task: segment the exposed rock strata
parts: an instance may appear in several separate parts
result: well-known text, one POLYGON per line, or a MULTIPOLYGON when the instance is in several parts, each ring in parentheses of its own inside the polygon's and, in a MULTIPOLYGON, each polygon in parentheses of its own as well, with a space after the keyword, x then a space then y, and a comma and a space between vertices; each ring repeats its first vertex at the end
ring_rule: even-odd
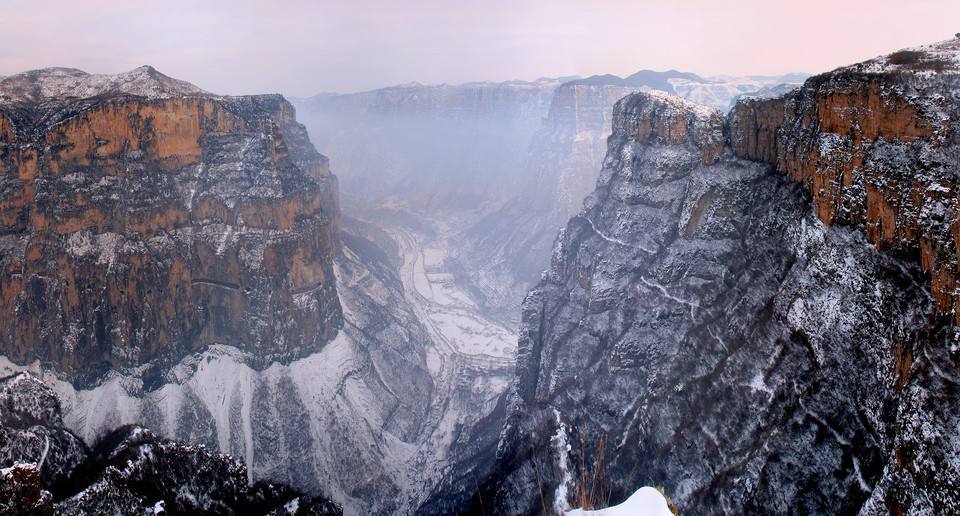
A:
POLYGON ((161 369, 210 344, 230 344, 252 353, 266 364, 314 353, 336 334, 341 317, 332 270, 338 216, 336 178, 329 173, 327 160, 312 148, 290 105, 281 96, 219 97, 145 68, 115 77, 90 76, 75 70, 49 69, 7 77, 0 84, 0 317, 8 322, 0 332, 0 352, 18 363, 40 360, 82 385, 94 382, 109 370, 155 365, 161 369))
POLYGON ((862 227, 869 241, 880 249, 919 263, 930 276, 935 309, 960 323, 960 291, 957 287, 960 226, 957 211, 960 135, 960 67, 957 62, 960 40, 955 39, 941 44, 902 51, 815 77, 798 90, 777 99, 740 102, 731 113, 731 145, 738 156, 770 163, 787 176, 801 182, 811 195, 817 216, 823 223, 862 227))
POLYGON ((953 144, 959 103, 953 96, 957 43, 952 41, 906 56, 901 53, 811 79, 800 92, 780 99, 741 102, 725 124, 718 113, 663 96, 636 93, 617 104, 607 155, 597 189, 558 237, 549 271, 524 302, 516 384, 508 409, 513 415, 502 436, 496 472, 473 500, 473 509, 517 513, 539 513, 544 506, 561 510, 585 493, 594 500, 618 502, 642 485, 663 486, 682 512, 955 512, 960 483, 954 364, 956 332, 930 310, 949 311, 937 266, 955 271, 953 178, 958 162, 953 144))

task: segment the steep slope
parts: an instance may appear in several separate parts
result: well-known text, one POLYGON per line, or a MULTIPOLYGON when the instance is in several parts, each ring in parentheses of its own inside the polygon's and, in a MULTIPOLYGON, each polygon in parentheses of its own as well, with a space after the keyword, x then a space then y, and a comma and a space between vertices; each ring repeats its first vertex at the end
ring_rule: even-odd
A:
POLYGON ((109 370, 156 367, 158 375, 190 353, 211 344, 228 343, 253 353, 265 363, 296 358, 316 351, 335 335, 341 322, 332 269, 338 214, 336 178, 329 173, 327 160, 313 149, 302 126, 295 122, 293 107, 280 96, 222 97, 211 95, 145 67, 115 77, 91 76, 77 70, 47 69, 12 76, 0 81, 0 269, 0 318, 11 322, 0 329, 0 352, 18 364, 39 360, 81 385, 92 384, 109 370))
POLYGON ((537 280, 547 260, 555 233, 580 207, 585 196, 593 190, 605 149, 613 103, 628 93, 644 89, 654 89, 711 99, 726 110, 732 97, 775 85, 777 80, 798 81, 794 76, 705 79, 688 72, 643 70, 625 78, 608 75, 573 80, 541 79, 533 82, 471 83, 456 86, 408 84, 355 94, 324 94, 295 102, 319 149, 334 157, 348 193, 344 203, 346 212, 361 219, 377 208, 406 212, 442 228, 449 260, 445 266, 485 314, 512 328, 516 325, 521 297, 537 280))
POLYGON ((548 258, 557 231, 580 207, 586 195, 594 189, 598 169, 606 149, 606 139, 610 132, 612 109, 616 101, 642 87, 607 84, 594 84, 589 81, 572 81, 559 86, 555 91, 547 115, 538 131, 532 136, 522 170, 518 174, 524 182, 514 196, 500 208, 485 215, 459 235, 455 258, 477 289, 482 303, 504 319, 516 324, 519 313, 519 303, 525 293, 539 277, 548 258))
POLYGON ((663 486, 682 512, 954 512, 960 491, 956 405, 952 292, 937 275, 953 274, 954 176, 958 169, 956 76, 957 39, 937 45, 906 51, 810 79, 800 91, 780 99, 740 102, 726 122, 717 113, 670 96, 637 92, 616 105, 608 152, 596 190, 559 236, 549 271, 524 302, 516 383, 510 402, 511 419, 502 436, 495 473, 473 501, 475 511, 493 506, 504 513, 538 513, 543 504, 561 510, 579 497, 616 503, 642 485, 663 486))
POLYGON ((623 79, 612 75, 598 76, 564 83, 555 90, 549 111, 541 127, 532 138, 523 170, 518 174, 524 182, 519 191, 500 208, 484 216, 461 235, 457 260, 470 277, 484 303, 514 323, 519 314, 519 302, 523 295, 538 279, 549 256, 556 232, 581 208, 583 200, 594 189, 606 150, 606 139, 610 135, 613 104, 634 91, 660 90, 695 99, 713 99, 705 103, 727 109, 734 95, 757 93, 775 83, 782 89, 796 86, 775 81, 799 79, 793 76, 773 77, 705 79, 690 73, 674 72, 656 72, 645 70, 623 79))
POLYGON ((87 514, 91 513, 142 514, 160 509, 174 513, 235 513, 341 514, 340 507, 321 498, 306 497, 286 487, 264 483, 248 484, 245 466, 226 456, 212 453, 201 446, 187 446, 161 439, 142 428, 124 428, 107 435, 92 450, 64 427, 55 393, 30 374, 20 373, 0 380, 0 450, 4 467, 0 471, 0 509, 6 514, 87 514))
MULTIPOLYGON (((412 268, 416 258, 383 251, 399 248, 392 235, 351 219, 342 227, 336 179, 297 121, 292 106, 279 96, 227 97, 207 93, 146 67, 116 76, 92 76, 76 70, 50 69, 15 75, 0 83, 0 150, 5 168, 0 189, 1 310, 12 323, 0 329, 0 369, 7 373, 29 370, 54 387, 62 403, 66 427, 90 446, 123 425, 143 425, 160 436, 219 451, 245 461, 249 480, 276 480, 313 494, 327 494, 351 512, 411 513, 445 476, 481 468, 478 449, 493 449, 503 419, 497 403, 513 371, 512 359, 442 343, 401 269, 412 268)), ((497 352, 513 356, 514 345, 505 329, 497 352)))
MULTIPOLYGON (((430 318, 409 299, 417 295, 412 285, 404 284, 392 259, 371 240, 389 238, 378 229, 347 218, 334 268, 344 319, 344 329, 317 354, 257 370, 258 358, 229 345, 217 345, 183 359, 157 385, 148 385, 137 373, 109 374, 98 386, 80 390, 49 372, 37 371, 55 388, 63 404, 65 425, 89 444, 119 425, 143 424, 161 435, 189 443, 200 444, 241 459, 249 467, 251 479, 266 479, 287 484, 306 492, 330 496, 351 513, 410 513, 448 477, 486 473, 503 420, 503 407, 498 405, 513 373, 512 361, 451 347, 431 325, 430 318)), ((19 370, 15 365, 0 363, 0 370, 19 370)))
POLYGON ((870 242, 888 252, 919 263, 931 276, 936 309, 960 319, 956 278, 958 270, 957 251, 960 240, 960 224, 956 222, 958 161, 960 105, 955 98, 960 80, 960 38, 942 43, 898 52, 818 76, 793 93, 777 99, 742 102, 732 111, 731 138, 734 150, 742 157, 771 163, 788 176, 802 183, 812 196, 817 215, 824 223, 863 227, 870 242))

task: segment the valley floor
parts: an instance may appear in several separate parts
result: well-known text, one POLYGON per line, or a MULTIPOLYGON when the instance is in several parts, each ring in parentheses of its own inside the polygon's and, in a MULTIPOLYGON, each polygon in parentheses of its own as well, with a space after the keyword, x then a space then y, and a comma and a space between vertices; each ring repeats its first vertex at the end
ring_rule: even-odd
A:
POLYGON ((317 353, 286 365, 277 363, 257 371, 248 356, 231 346, 216 345, 188 358, 167 374, 165 384, 153 389, 145 388, 140 371, 113 372, 93 389, 79 391, 35 364, 25 368, 0 359, 0 374, 29 368, 60 394, 66 425, 89 444, 119 425, 137 423, 154 429, 158 434, 185 442, 203 444, 247 462, 252 476, 288 483, 302 490, 328 495, 350 512, 413 513, 442 480, 474 466, 470 453, 496 444, 502 422, 490 417, 513 376, 517 339, 513 330, 485 313, 446 264, 454 232, 447 224, 407 215, 370 223, 396 242, 395 264, 402 284, 402 293, 365 253, 345 242, 343 255, 335 266, 345 325, 338 336, 317 353), (417 220, 412 225, 397 220, 417 220))
POLYGON ((401 225, 387 226, 387 230, 399 245, 403 261, 401 272, 407 299, 415 306, 422 321, 426 323, 433 337, 450 351, 478 363, 485 362, 492 366, 512 367, 516 351, 516 336, 513 330, 483 311, 454 273, 446 268, 452 236, 449 228, 434 222, 437 230, 433 236, 401 225))

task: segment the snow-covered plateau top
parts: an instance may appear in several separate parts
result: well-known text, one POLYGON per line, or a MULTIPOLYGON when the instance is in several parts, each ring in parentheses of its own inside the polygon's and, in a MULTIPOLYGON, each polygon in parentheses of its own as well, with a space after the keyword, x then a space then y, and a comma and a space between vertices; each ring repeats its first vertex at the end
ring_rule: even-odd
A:
POLYGON ((715 116, 721 116, 717 110, 710 107, 667 92, 652 89, 644 92, 649 96, 675 109, 680 112, 691 112, 698 118, 707 120, 715 116))
POLYGON ((130 71, 114 75, 90 74, 77 69, 56 67, 29 71, 6 77, 0 80, 0 103, 19 102, 35 102, 77 100, 101 96, 120 95, 128 95, 153 99, 201 95, 209 95, 209 93, 187 82, 171 78, 148 66, 142 66, 130 71))
POLYGON ((864 62, 841 68, 840 71, 851 71, 865 73, 883 73, 903 71, 912 71, 922 73, 957 73, 960 69, 960 34, 955 38, 931 44, 900 50, 891 54, 874 58, 864 62))

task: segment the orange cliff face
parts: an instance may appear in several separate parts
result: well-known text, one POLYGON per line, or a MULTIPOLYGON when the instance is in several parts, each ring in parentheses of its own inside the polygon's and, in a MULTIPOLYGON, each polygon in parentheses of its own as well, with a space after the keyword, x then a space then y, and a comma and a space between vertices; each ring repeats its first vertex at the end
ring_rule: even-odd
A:
POLYGON ((236 345, 266 363, 296 358, 319 350, 338 331, 341 314, 332 270, 339 216, 336 185, 325 158, 312 148, 290 105, 281 96, 223 97, 172 88, 155 78, 139 76, 90 97, 26 98, 24 84, 37 84, 40 91, 50 90, 42 70, 37 77, 15 76, 0 82, 0 321, 0 353, 19 364, 39 359, 80 384, 94 382, 105 370, 153 364, 163 370, 195 350, 214 344, 236 345))
POLYGON ((815 212, 823 223, 861 227, 876 247, 915 261, 930 275, 935 312, 948 315, 960 325, 960 290, 957 283, 960 248, 960 213, 958 209, 960 162, 960 109, 954 95, 960 85, 959 63, 960 38, 942 43, 900 52, 811 78, 801 89, 777 99, 740 101, 729 115, 730 144, 738 156, 774 164, 779 171, 800 182, 812 196, 815 212))

